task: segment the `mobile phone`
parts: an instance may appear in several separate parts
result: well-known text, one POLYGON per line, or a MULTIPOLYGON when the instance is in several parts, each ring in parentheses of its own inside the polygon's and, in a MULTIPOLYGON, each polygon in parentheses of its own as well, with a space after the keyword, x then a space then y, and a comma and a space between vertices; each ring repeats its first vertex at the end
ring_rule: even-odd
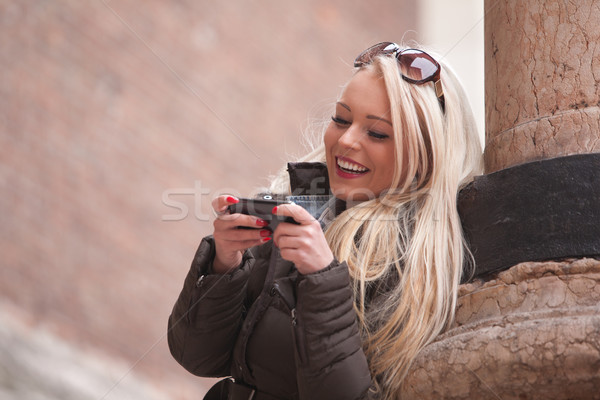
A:
POLYGON ((298 224, 292 217, 280 216, 272 214, 272 209, 276 206, 284 204, 288 204, 291 202, 269 199, 256 199, 240 198, 238 203, 234 204, 228 206, 228 209, 231 214, 238 213, 256 216, 268 222, 268 226, 266 228, 274 232, 279 223, 286 222, 298 224))

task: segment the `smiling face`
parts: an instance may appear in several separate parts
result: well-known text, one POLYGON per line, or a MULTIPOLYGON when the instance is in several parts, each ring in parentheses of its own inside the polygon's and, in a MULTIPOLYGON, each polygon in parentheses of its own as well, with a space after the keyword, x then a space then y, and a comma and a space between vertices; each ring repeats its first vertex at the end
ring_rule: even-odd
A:
POLYGON ((382 191, 391 187, 396 165, 394 137, 389 101, 383 78, 370 70, 366 69, 358 72, 347 85, 336 105, 335 113, 326 131, 324 139, 329 178, 332 191, 335 196, 345 200, 364 201, 380 195, 382 191))

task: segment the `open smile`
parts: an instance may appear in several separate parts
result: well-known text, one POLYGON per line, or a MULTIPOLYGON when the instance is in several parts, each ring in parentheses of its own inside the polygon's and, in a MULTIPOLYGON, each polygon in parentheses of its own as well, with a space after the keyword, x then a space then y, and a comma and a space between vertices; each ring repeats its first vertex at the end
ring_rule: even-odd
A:
POLYGON ((343 178, 356 178, 361 176, 369 172, 368 168, 362 165, 351 159, 339 156, 336 156, 336 171, 337 175, 343 178))

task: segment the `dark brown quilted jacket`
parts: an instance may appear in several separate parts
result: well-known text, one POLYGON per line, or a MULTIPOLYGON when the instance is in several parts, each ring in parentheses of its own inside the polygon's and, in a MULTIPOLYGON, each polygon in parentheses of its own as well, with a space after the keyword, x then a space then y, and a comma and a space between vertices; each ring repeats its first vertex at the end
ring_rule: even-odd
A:
POLYGON ((214 255, 214 244, 211 237, 206 237, 201 243, 169 320, 168 342, 172 355, 182 366, 195 375, 211 377, 233 376, 236 380, 256 388, 261 392, 280 399, 325 400, 362 398, 371 384, 371 378, 359 336, 346 263, 334 261, 325 269, 317 273, 303 276, 296 271, 293 264, 282 259, 270 243, 246 251, 241 267, 226 275, 207 274, 214 255))
MULTIPOLYGON (((365 398, 371 383, 371 378, 359 335, 347 265, 334 260, 327 268, 314 274, 300 275, 292 263, 282 259, 277 248, 270 242, 246 251, 241 266, 231 273, 220 275, 210 273, 215 250, 213 240, 210 236, 202 240, 168 322, 168 342, 172 355, 184 368, 196 375, 210 377, 232 376, 235 380, 257 390, 254 400, 269 399, 332 400, 365 398)), ((323 181, 326 170, 323 164, 299 163, 288 165, 293 193, 310 194, 307 188, 324 187, 314 184, 323 181)), ((327 181, 324 189, 328 191, 327 181)))

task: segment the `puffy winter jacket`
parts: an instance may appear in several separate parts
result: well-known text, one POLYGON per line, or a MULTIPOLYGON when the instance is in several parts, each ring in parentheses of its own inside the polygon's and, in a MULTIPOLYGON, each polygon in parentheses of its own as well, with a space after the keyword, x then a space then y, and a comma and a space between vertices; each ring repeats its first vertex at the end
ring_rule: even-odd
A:
POLYGON ((371 378, 359 335, 347 265, 336 260, 319 272, 306 275, 299 274, 292 263, 282 259, 277 248, 270 242, 246 251, 241 266, 229 274, 221 275, 210 273, 215 251, 213 238, 209 236, 202 240, 169 320, 168 342, 173 357, 190 372, 200 376, 215 377, 232 376, 236 382, 256 390, 253 400, 270 399, 334 400, 363 398, 371 385, 371 378))

